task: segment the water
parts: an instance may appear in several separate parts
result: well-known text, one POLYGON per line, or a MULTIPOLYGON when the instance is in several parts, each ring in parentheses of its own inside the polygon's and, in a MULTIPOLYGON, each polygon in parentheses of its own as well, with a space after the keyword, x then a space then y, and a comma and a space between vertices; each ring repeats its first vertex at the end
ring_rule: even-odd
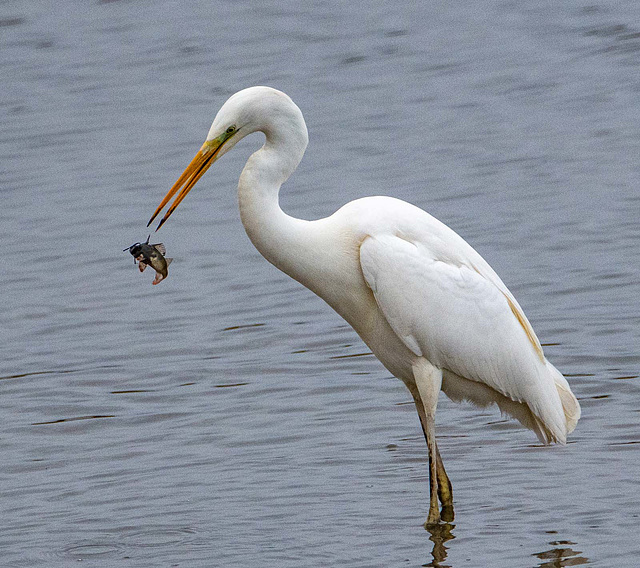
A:
POLYGON ((3 2, 0 6, 0 242, 2 246, 0 333, 1 566, 50 566, 222 567, 400 566, 485 567, 638 566, 640 513, 638 408, 640 355, 638 158, 640 147, 640 9, 637 2, 432 2, 401 6, 380 1, 301 4, 289 1, 235 2, 3 2), (433 535, 423 529, 427 510, 426 451, 415 412, 403 385, 388 375, 355 335, 323 302, 267 264, 250 245, 239 222, 234 189, 242 165, 261 140, 248 139, 215 166, 160 233, 174 261, 168 280, 152 288, 150 274, 140 275, 122 248, 146 237, 145 221, 203 141, 216 110, 232 92, 254 84, 268 84, 287 91, 304 111, 312 137, 306 158, 282 194, 283 206, 293 215, 317 219, 353 198, 382 193, 412 201, 452 226, 486 257, 520 300, 553 362, 568 376, 584 415, 567 447, 539 448, 533 435, 491 410, 479 410, 440 399, 438 418, 439 443, 455 489, 456 523, 433 535))

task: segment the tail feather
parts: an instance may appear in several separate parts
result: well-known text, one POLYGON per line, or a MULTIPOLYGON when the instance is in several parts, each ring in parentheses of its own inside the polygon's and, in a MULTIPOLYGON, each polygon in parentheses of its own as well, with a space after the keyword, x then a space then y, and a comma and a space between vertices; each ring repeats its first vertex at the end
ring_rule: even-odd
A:
POLYGON ((449 398, 457 402, 464 400, 468 401, 479 407, 485 407, 496 403, 501 412, 518 420, 521 424, 535 433, 541 443, 548 444, 555 442, 562 444, 566 443, 566 438, 575 428, 580 417, 581 411, 579 403, 573 394, 566 379, 552 364, 546 361, 547 368, 556 388, 561 405, 562 411, 558 408, 544 419, 539 416, 527 403, 513 400, 503 395, 485 384, 466 379, 449 371, 444 370, 442 389, 449 398))
POLYGON ((555 382, 555 385, 559 395, 566 421, 566 431, 567 435, 573 432, 581 415, 581 409, 578 401, 572 392, 565 378, 551 363, 547 362, 547 366, 551 372, 555 382))
POLYGON ((455 402, 467 401, 481 408, 496 404, 502 414, 515 419, 521 423, 524 427, 533 431, 541 443, 548 444, 557 440, 557 435, 539 418, 534 414, 527 404, 510 399, 485 384, 467 379, 445 370, 443 374, 442 389, 446 396, 455 402))

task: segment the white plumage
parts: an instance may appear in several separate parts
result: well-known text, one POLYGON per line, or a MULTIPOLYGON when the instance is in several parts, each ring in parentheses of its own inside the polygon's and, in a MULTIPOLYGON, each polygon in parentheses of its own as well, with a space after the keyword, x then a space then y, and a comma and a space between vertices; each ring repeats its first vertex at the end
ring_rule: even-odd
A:
POLYGON ((241 218, 250 239, 267 260, 317 294, 339 313, 357 332, 387 369, 405 383, 413 396, 429 449, 431 494, 428 524, 440 522, 438 499, 443 503, 442 519, 453 519, 451 487, 438 451, 434 433, 437 396, 441 389, 453 400, 468 400, 482 407, 493 403, 535 432, 542 442, 564 442, 580 417, 580 407, 563 376, 545 358, 539 341, 515 298, 485 260, 455 232, 419 208, 391 197, 370 197, 350 202, 328 218, 308 222, 290 217, 279 208, 278 190, 298 166, 307 144, 307 130, 300 110, 285 94, 267 87, 253 87, 234 94, 218 112, 204 145, 154 213, 152 221, 176 192, 181 191, 159 225, 162 225, 211 164, 250 132, 261 131, 266 135, 265 145, 250 157, 240 177, 238 189, 241 218))

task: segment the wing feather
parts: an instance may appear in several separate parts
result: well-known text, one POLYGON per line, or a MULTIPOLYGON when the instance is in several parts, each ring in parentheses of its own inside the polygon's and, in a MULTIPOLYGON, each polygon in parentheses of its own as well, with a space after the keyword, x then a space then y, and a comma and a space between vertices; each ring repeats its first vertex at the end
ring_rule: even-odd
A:
POLYGON ((549 379, 545 360, 538 339, 515 299, 488 264, 460 238, 454 243, 432 243, 425 239, 411 239, 395 234, 384 234, 369 237, 363 241, 360 250, 360 262, 365 280, 373 292, 379 307, 393 330, 409 349, 417 355, 426 357, 431 363, 467 379, 483 383, 514 401, 524 402, 547 424, 557 424, 559 434, 564 432, 564 419, 554 381, 549 379))

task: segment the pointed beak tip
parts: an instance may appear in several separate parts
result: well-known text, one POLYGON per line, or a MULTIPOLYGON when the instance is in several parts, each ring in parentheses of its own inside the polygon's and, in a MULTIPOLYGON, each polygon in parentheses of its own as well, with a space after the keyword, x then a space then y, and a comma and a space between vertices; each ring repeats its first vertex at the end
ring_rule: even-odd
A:
POLYGON ((178 195, 167 211, 155 230, 157 232, 206 171, 215 160, 217 151, 222 143, 221 141, 212 152, 209 143, 206 143, 197 154, 164 198, 149 221, 147 225, 148 228, 164 207, 179 190, 178 195))

